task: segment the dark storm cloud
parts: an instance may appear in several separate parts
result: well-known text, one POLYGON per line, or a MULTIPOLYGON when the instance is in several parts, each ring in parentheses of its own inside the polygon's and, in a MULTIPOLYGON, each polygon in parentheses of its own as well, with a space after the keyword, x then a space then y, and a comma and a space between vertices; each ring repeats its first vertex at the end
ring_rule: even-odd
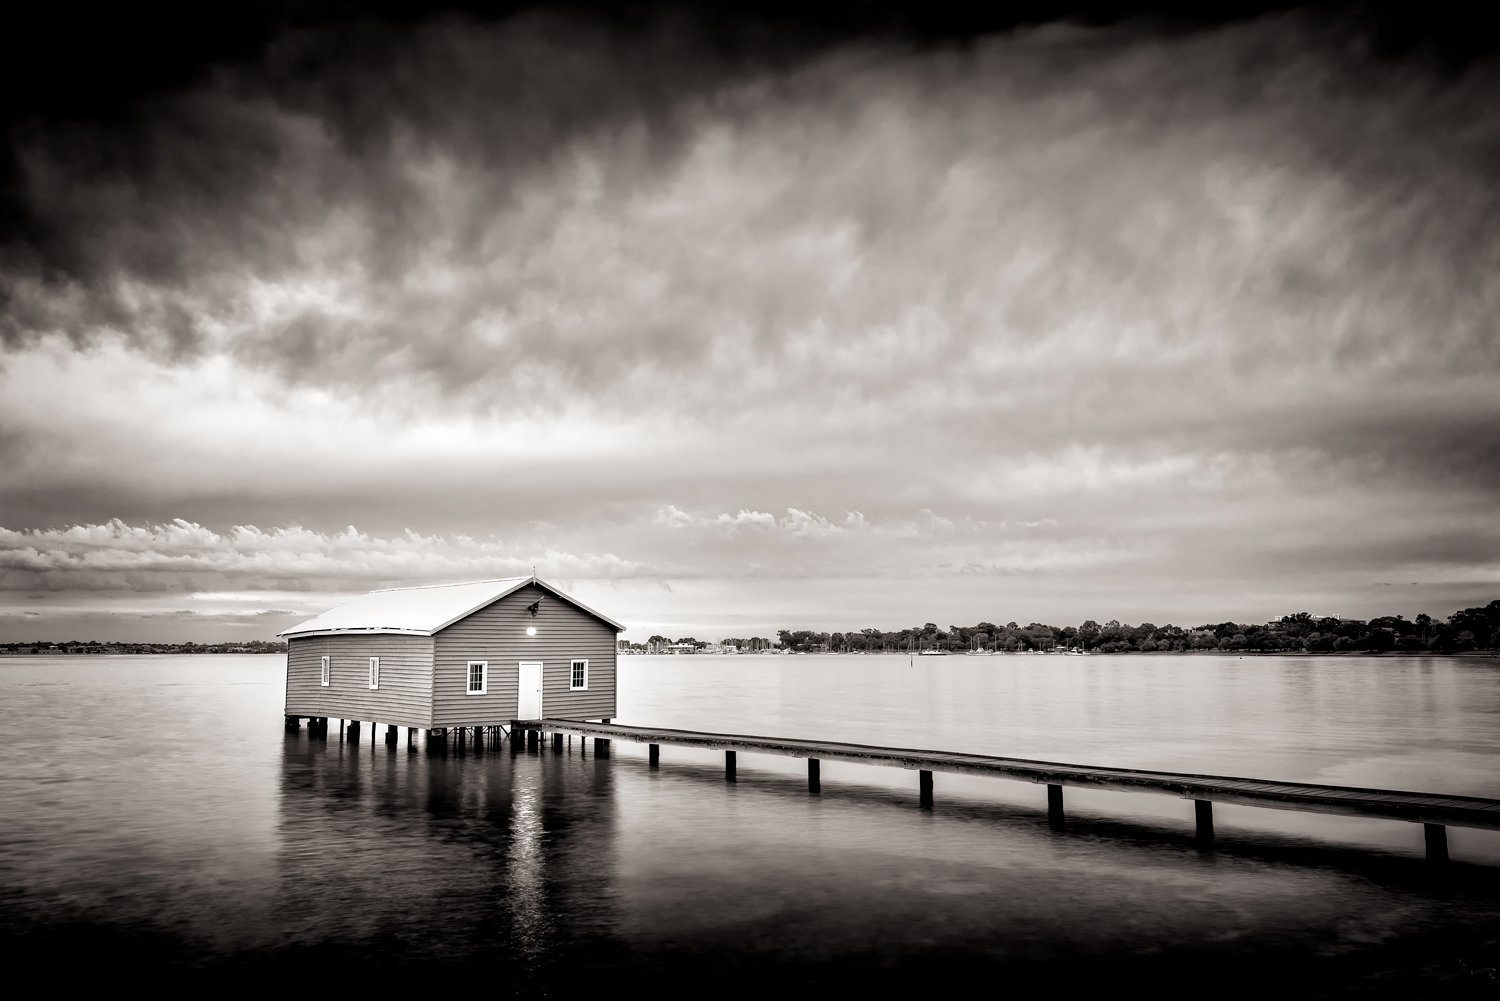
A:
MULTIPOLYGON (((54 331, 81 343, 116 334, 166 358, 226 348, 287 378, 379 379, 447 393, 495 384, 532 402, 711 368, 726 331, 739 331, 763 360, 782 361, 815 322, 836 336, 888 321, 910 302, 940 309, 954 349, 969 355, 994 341, 992 303, 975 297, 1001 244, 965 239, 942 188, 970 167, 1044 182, 1026 195, 981 187, 998 237, 1043 254, 1029 293, 1003 305, 1007 343, 1030 343, 1056 330, 1083 292, 1142 302, 1170 297, 1201 241, 1229 308, 1272 308, 1240 354, 1249 368, 1265 359, 1363 367, 1424 338, 1439 361, 1495 363, 1485 319, 1495 307, 1497 130, 1490 108, 1494 71, 1479 63, 1455 78, 1369 54, 1365 36, 1328 35, 1313 18, 1265 23, 1219 35, 1158 36, 1133 27, 1061 34, 1049 43, 984 38, 962 49, 916 49, 886 40, 826 49, 805 41, 753 50, 726 44, 693 19, 652 18, 627 28, 569 12, 482 23, 452 17, 412 26, 368 22, 270 33, 250 58, 203 75, 191 89, 145 96, 124 124, 38 123, 15 132, 31 236, 6 247, 4 335, 13 346, 54 331), (714 211, 674 187, 717 142, 748 167, 725 183, 769 181, 775 192, 745 192, 758 211, 672 224, 670 210, 714 211), (1282 219, 1237 216, 1226 200, 1279 194, 1292 196, 1282 219), (841 297, 858 306, 827 303, 843 262, 859 262, 841 297), (947 276, 911 272, 913 253, 941 261, 947 276), (602 215, 588 232, 568 228, 580 211, 602 215), (302 285, 304 294, 271 309, 274 291, 302 285), (1289 239, 1266 247, 1265 225, 1286 226, 1289 239), (1318 323, 1331 328, 1310 345, 1304 331, 1318 323), (1296 239, 1304 225, 1319 226, 1320 239, 1296 239), (1180 168, 1152 159, 1158 145, 1180 168)), ((1202 302, 1196 314, 1157 320, 1153 348, 1200 336, 1202 302)))
MULTIPOLYGON (((625 73, 630 53, 585 24, 569 30, 533 21, 500 31, 453 22, 426 28, 412 44, 394 27, 318 29, 280 38, 254 70, 225 70, 186 94, 152 96, 127 125, 105 128, 88 123, 24 128, 19 135, 26 207, 37 222, 31 242, 9 248, 16 266, 50 279, 46 290, 82 300, 65 333, 80 339, 102 327, 164 351, 196 346, 204 332, 169 294, 173 287, 246 275, 272 283, 320 264, 293 241, 298 220, 330 221, 328 211, 353 202, 361 216, 361 264, 377 284, 408 266, 424 206, 401 172, 402 144, 454 153, 485 177, 483 197, 505 203, 520 171, 547 158, 570 133, 632 110, 645 117, 657 102, 650 71, 625 73), (473 42, 474 31, 485 32, 487 44, 473 42), (144 285, 141 299, 124 285, 144 285)), ((319 362, 317 339, 341 335, 333 324, 304 315, 275 333, 293 362, 319 362)), ((49 327, 43 317, 25 311, 8 315, 5 333, 13 340, 49 327)), ((216 317, 231 317, 239 305, 232 290, 217 289, 207 305, 216 317)), ((452 233, 454 253, 471 252, 474 235, 452 233)))

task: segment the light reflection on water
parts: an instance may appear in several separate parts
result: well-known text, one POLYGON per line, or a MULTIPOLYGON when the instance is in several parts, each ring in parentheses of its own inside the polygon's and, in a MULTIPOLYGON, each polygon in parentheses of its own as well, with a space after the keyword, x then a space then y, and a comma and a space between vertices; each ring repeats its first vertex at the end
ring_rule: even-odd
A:
MULTIPOLYGON (((660 770, 646 768, 644 748, 618 742, 605 760, 572 743, 562 754, 503 746, 447 757, 369 743, 355 746, 280 733, 280 659, 216 657, 0 660, 0 697, 26 725, 0 746, 0 942, 24 963, 53 949, 86 950, 96 972, 234 978, 377 974, 390 980, 486 970, 504 990, 543 991, 565 977, 603 977, 616 987, 703 979, 717 990, 913 985, 969 974, 1048 974, 1071 984, 1211 976, 1217 988, 1370 994, 1480 991, 1499 958, 1500 852, 1491 833, 1453 831, 1454 878, 1435 883, 1420 862, 1420 830, 1408 824, 1218 807, 1219 851, 1193 848, 1190 805, 1172 798, 1068 791, 1069 829, 1050 830, 1038 787, 990 779, 939 775, 937 809, 918 811, 911 773, 825 762, 822 797, 807 795, 802 761, 740 754, 738 784, 726 785, 719 753, 664 746, 660 770)), ((965 750, 1057 760, 1500 796, 1500 672, 1493 661, 1238 658, 785 658, 623 658, 620 718, 625 722, 965 750)))

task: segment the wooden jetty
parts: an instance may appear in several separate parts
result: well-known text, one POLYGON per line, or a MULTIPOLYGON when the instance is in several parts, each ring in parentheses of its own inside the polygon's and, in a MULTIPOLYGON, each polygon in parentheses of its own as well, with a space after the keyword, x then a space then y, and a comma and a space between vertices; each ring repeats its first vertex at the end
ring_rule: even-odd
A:
POLYGON ((650 767, 659 767, 661 744, 723 750, 726 781, 735 782, 738 752, 743 751, 808 759, 808 791, 820 792, 822 759, 919 771, 919 802, 924 808, 933 806, 933 773, 977 774, 1047 785, 1048 820, 1057 827, 1064 823, 1063 788, 1068 786, 1167 795, 1194 801, 1197 839, 1205 846, 1213 841, 1213 802, 1295 811, 1391 819, 1424 825, 1426 859, 1437 864, 1448 860, 1447 826, 1500 830, 1500 799, 1274 781, 1249 778, 1091 766, 975 754, 825 741, 678 730, 559 719, 512 720, 512 736, 518 739, 523 731, 531 744, 539 743, 541 734, 551 733, 556 745, 564 734, 595 738, 598 751, 606 755, 611 739, 647 744, 650 767))

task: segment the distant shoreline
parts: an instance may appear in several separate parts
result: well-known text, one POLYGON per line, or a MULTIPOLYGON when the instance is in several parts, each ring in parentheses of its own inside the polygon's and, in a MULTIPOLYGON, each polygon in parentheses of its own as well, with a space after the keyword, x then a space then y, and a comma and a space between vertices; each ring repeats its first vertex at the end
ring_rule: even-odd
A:
MULTIPOLYGON (((1369 658, 1432 657, 1500 660, 1500 651, 1486 650, 1445 653, 1429 651, 1384 651, 1376 652, 1342 651, 1311 652, 1297 651, 1247 651, 1185 650, 1181 651, 1121 651, 1109 653, 1070 654, 1047 652, 1009 652, 972 655, 957 651, 922 655, 961 658, 973 656, 992 658, 1146 657, 1293 658, 1369 658)), ((146 652, 68 652, 58 651, 33 654, 28 650, 0 650, 0 658, 28 659, 32 657, 63 658, 175 656, 285 656, 285 651, 191 651, 181 650, 146 652)), ((729 654, 707 653, 685 654, 649 654, 632 651, 618 656, 696 657, 715 658, 734 656, 741 657, 821 656, 852 657, 875 656, 919 656, 916 651, 780 652, 729 654)))
POLYGON ((775 651, 734 654, 709 653, 679 654, 654 654, 631 651, 623 656, 688 657, 735 657, 826 656, 851 657, 876 656, 937 656, 958 658, 977 657, 1059 658, 1082 657, 1197 657, 1244 658, 1248 657, 1353 658, 1434 657, 1454 658, 1500 659, 1500 650, 1465 651, 1448 653, 1436 651, 1248 651, 1199 650, 1159 651, 1120 651, 1108 653, 1010 652, 971 654, 961 651, 947 651, 936 654, 921 654, 916 651, 840 651, 787 652, 775 651))

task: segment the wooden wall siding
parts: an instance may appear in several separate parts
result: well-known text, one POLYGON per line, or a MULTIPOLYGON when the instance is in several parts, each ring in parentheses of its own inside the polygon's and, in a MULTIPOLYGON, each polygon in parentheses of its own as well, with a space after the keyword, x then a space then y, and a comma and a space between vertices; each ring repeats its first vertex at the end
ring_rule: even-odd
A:
POLYGON ((433 725, 440 726, 508 724, 518 714, 518 664, 523 661, 543 662, 543 711, 545 716, 575 719, 613 718, 616 713, 615 628, 531 584, 435 634, 433 725), (466 695, 468 660, 489 660, 488 695, 466 695), (589 659, 589 690, 574 692, 569 690, 571 659, 589 659), (543 599, 539 616, 533 620, 525 608, 537 598, 543 599), (525 636, 527 625, 537 626, 537 637, 525 636))
POLYGON ((357 635, 291 638, 289 642, 285 713, 289 715, 320 716, 414 727, 432 727, 432 670, 433 638, 393 634, 363 634, 357 635), (368 659, 373 656, 381 657, 379 690, 368 689, 368 659), (332 656, 330 686, 325 688, 320 685, 320 657, 332 656))

